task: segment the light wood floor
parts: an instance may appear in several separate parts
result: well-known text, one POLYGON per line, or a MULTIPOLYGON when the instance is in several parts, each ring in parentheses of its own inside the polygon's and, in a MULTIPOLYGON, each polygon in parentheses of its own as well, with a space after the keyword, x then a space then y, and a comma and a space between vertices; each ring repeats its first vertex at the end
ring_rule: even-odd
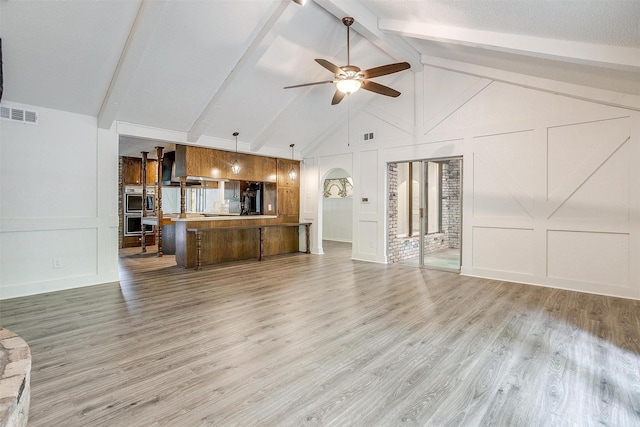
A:
POLYGON ((178 269, 171 256, 135 255, 136 249, 121 258, 121 282, 0 302, 1 324, 25 338, 33 351, 31 426, 97 426, 312 425, 547 426, 640 426, 640 302, 466 277, 400 265, 384 265, 350 261, 350 246, 326 241, 324 256, 297 254, 268 257, 263 263, 253 261, 206 267, 200 272, 178 269))

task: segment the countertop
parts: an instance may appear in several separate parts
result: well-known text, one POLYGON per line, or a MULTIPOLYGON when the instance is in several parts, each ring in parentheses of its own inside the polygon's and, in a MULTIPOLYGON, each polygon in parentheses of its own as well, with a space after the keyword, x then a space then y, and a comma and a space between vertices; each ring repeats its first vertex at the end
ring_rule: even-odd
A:
POLYGON ((248 220, 261 219, 274 219, 279 218, 275 215, 232 215, 224 214, 220 215, 212 214, 207 214, 207 216, 195 216, 184 218, 171 218, 171 220, 175 222, 198 221, 208 221, 241 220, 250 219, 248 220))

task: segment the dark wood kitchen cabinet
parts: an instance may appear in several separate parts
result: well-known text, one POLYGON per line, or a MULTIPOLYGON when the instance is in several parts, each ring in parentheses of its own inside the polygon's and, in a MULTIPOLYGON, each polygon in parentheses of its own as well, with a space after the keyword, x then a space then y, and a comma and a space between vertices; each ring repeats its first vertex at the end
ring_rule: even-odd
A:
POLYGON ((277 183, 279 187, 299 187, 300 173, 300 162, 298 161, 278 158, 277 161, 277 183), (295 170, 296 176, 292 180, 290 173, 291 169, 295 170))
POLYGON ((298 222, 299 218, 300 202, 299 188, 295 187, 279 187, 278 190, 277 200, 278 208, 278 215, 280 222, 291 223, 298 222))
POLYGON ((132 157, 122 157, 122 163, 123 161, 122 167, 123 183, 126 185, 141 185, 142 181, 141 180, 142 173, 141 164, 141 159, 132 157))
MULTIPOLYGON (((123 185, 142 185, 142 159, 140 158, 122 156, 123 163, 122 165, 123 185)), ((157 160, 150 160, 147 161, 147 178, 146 183, 151 186, 155 185, 157 180, 157 160)))
POLYGON ((279 221, 286 223, 294 223, 299 221, 300 201, 300 190, 299 186, 300 178, 300 162, 298 161, 283 159, 277 159, 277 200, 279 221), (296 171, 296 175, 293 180, 289 174, 292 168, 296 171))
POLYGON ((214 179, 224 179, 255 182, 276 182, 277 162, 275 158, 232 152, 200 147, 177 145, 176 149, 175 172, 176 176, 193 176, 214 179), (239 175, 232 175, 231 166, 237 160, 241 167, 239 175))
POLYGON ((149 186, 153 186, 156 184, 157 180, 158 173, 157 166, 157 160, 148 160, 147 163, 147 177, 146 184, 149 186))
MULTIPOLYGON (((124 236, 123 241, 122 248, 136 247, 141 247, 141 236, 124 236)), ((145 237, 146 237, 145 242, 146 246, 151 246, 155 245, 155 233, 147 233, 145 237)))

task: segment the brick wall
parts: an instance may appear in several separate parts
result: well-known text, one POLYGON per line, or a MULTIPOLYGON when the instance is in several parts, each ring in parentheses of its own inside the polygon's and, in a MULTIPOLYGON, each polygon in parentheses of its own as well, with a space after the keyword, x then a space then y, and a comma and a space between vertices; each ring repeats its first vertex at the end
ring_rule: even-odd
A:
POLYGON ((119 156, 118 169, 118 215, 119 219, 118 232, 118 246, 121 250, 124 246, 124 218, 123 195, 123 160, 122 156, 119 156))
POLYGON ((401 239, 397 237, 398 229, 398 168, 397 163, 390 163, 388 166, 388 194, 389 200, 388 217, 388 252, 389 262, 393 263, 401 261, 401 248, 402 244, 401 239))
POLYGON ((460 249, 461 205, 461 178, 460 161, 456 160, 452 160, 442 164, 442 229, 447 247, 460 249))

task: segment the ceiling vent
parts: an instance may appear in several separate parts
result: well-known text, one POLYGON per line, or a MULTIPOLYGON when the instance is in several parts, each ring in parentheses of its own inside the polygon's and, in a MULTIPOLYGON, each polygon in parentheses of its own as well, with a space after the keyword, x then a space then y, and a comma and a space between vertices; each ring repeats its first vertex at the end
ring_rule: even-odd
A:
POLYGON ((34 111, 25 110, 16 108, 1 106, 0 109, 0 118, 5 120, 16 121, 29 124, 38 124, 38 113, 34 111))

